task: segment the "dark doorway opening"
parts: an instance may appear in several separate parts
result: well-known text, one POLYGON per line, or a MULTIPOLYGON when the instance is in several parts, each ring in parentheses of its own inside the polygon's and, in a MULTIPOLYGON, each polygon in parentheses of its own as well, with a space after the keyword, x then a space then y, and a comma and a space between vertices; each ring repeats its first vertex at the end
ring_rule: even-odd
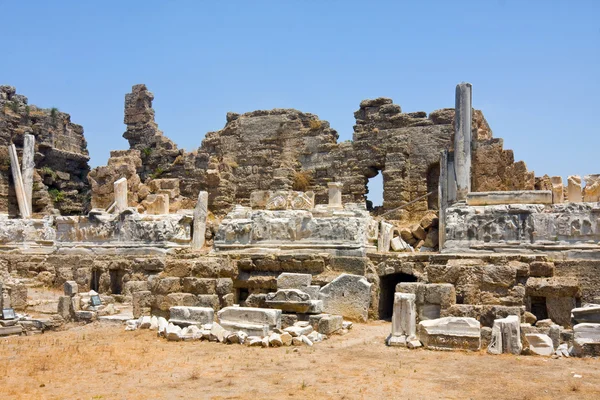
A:
POLYGON ((237 289, 236 290, 236 304, 243 304, 249 296, 249 290, 246 288, 239 288, 237 289))
POLYGON ((379 314, 380 319, 391 319, 393 314, 394 295, 396 291, 396 285, 401 282, 416 282, 417 278, 411 275, 402 273, 395 273, 380 277, 379 314))
POLYGON ((100 271, 98 270, 92 270, 90 282, 90 289, 99 292, 100 275, 100 271))
POLYGON ((122 270, 111 270, 109 271, 110 279, 110 285, 111 293, 114 294, 122 294, 123 277, 126 273, 122 270))
POLYGON ((432 193, 427 197, 428 209, 431 210, 438 210, 439 206, 438 201, 438 187, 439 181, 440 169, 439 162, 431 165, 428 169, 427 174, 427 193, 432 193))
POLYGON ((547 310, 546 299, 545 297, 539 297, 532 296, 530 299, 530 312, 535 315, 538 321, 548 318, 548 314, 547 310))

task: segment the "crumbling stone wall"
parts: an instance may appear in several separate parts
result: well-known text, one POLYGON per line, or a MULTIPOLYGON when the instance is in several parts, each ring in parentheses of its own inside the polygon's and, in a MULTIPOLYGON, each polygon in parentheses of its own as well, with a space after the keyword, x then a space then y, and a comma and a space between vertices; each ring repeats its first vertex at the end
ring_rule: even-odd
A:
POLYGON ((64 215, 83 214, 89 207, 89 186, 87 178, 89 170, 87 144, 83 134, 83 127, 71 122, 70 115, 54 109, 44 109, 28 104, 28 100, 25 96, 17 94, 14 87, 0 85, 0 213, 8 213, 17 216, 18 210, 10 168, 8 153, 8 144, 14 143, 20 156, 24 134, 31 134, 35 136, 35 166, 33 190, 33 213, 37 215, 59 213, 64 215))
MULTIPOLYGON (((192 207, 200 190, 209 191, 209 209, 217 216, 223 216, 236 204, 249 205, 251 192, 258 190, 314 190, 317 204, 327 203, 327 182, 343 182, 343 201, 365 203, 368 179, 383 173, 383 206, 378 212, 383 213, 411 203, 401 210, 388 214, 386 218, 408 223, 420 220, 428 210, 437 209, 437 192, 440 150, 451 148, 454 128, 454 109, 436 110, 428 115, 424 112, 403 113, 400 106, 385 98, 363 101, 355 114, 356 122, 352 141, 337 143, 338 135, 328 123, 311 114, 289 109, 277 109, 240 114, 228 113, 225 127, 221 130, 207 133, 198 150, 190 153, 181 150, 158 129, 152 107, 153 96, 144 85, 135 85, 125 99, 125 121, 127 128, 124 137, 129 141, 131 150, 139 151, 141 164, 133 163, 142 184, 130 188, 132 203, 141 202, 145 196, 151 179, 168 178, 179 180, 180 205, 192 207)), ((492 132, 481 112, 475 109, 473 121, 474 144, 473 185, 475 191, 528 189, 533 187, 533 174, 529 173, 522 162, 514 163, 512 151, 503 150, 501 139, 492 139, 492 132)), ((110 193, 109 182, 118 179, 118 168, 111 172, 100 170, 89 175, 93 182, 99 176, 106 181, 107 189, 102 191, 102 196, 110 193)), ((122 163, 122 156, 115 155, 109 166, 122 163)), ((127 170, 127 179, 133 174, 127 170)))

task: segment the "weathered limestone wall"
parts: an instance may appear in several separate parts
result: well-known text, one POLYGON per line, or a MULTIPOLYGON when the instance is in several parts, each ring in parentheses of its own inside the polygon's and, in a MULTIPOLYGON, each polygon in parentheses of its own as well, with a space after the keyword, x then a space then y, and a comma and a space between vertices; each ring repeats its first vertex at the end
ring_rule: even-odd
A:
POLYGON ((20 158, 25 134, 32 134, 35 138, 35 171, 33 177, 33 214, 38 216, 59 212, 64 215, 83 214, 89 207, 89 187, 87 176, 89 170, 87 144, 83 134, 83 127, 71 122, 69 114, 61 112, 56 109, 44 109, 28 104, 28 99, 24 96, 16 93, 15 88, 8 86, 0 86, 0 213, 7 213, 13 216, 18 214, 14 185, 9 173, 10 168, 7 147, 11 142, 16 145, 20 158))
MULTIPOLYGON (((368 179, 382 172, 384 189, 382 213, 414 201, 404 209, 388 214, 386 218, 406 223, 419 221, 428 210, 438 209, 437 193, 426 196, 428 192, 435 192, 438 184, 440 150, 452 148, 455 109, 440 109, 428 115, 424 112, 403 113, 400 106, 385 98, 363 101, 355 114, 356 122, 352 141, 337 143, 338 135, 328 123, 311 114, 289 109, 277 109, 239 114, 228 112, 226 126, 222 130, 207 133, 198 151, 189 153, 179 149, 157 128, 152 107, 153 96, 144 85, 135 85, 130 93, 126 95, 125 108, 126 137, 132 151, 139 151, 140 162, 123 159, 123 152, 116 153, 109 161, 109 166, 96 169, 89 175, 95 190, 92 202, 104 205, 109 204, 110 184, 121 173, 131 180, 134 166, 141 183, 130 185, 132 191, 131 206, 137 206, 148 193, 149 180, 161 178, 178 179, 179 201, 190 209, 201 190, 209 192, 209 210, 217 216, 223 216, 237 204, 249 206, 251 193, 260 190, 287 190, 314 191, 316 204, 325 204, 327 200, 327 184, 333 182, 342 182, 343 202, 365 203, 368 179)), ((492 138, 492 133, 481 111, 473 110, 471 128, 473 140, 472 185, 474 192, 491 187, 500 190, 533 189, 533 175, 527 171, 523 163, 514 163, 512 152, 503 150, 501 140, 492 138)))

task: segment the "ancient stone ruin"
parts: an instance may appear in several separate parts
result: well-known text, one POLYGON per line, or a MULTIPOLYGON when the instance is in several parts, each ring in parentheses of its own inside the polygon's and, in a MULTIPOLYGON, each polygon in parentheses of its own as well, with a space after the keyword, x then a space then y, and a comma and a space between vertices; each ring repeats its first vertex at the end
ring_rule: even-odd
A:
POLYGON ((158 128, 152 103, 154 96, 144 85, 135 85, 125 97, 125 133, 130 148, 111 152, 107 165, 91 169, 82 127, 71 122, 68 113, 35 107, 9 86, 0 86, 0 283, 1 303, 0 336, 30 334, 99 320, 122 322, 127 330, 150 329, 170 341, 199 340, 264 347, 311 346, 335 335, 353 334, 352 325, 375 319, 392 320, 387 345, 438 350, 465 350, 561 357, 600 355, 600 201, 600 175, 562 177, 536 176, 495 137, 482 112, 472 108, 473 86, 465 82, 456 86, 455 108, 405 113, 387 97, 360 102, 352 141, 338 142, 338 133, 315 115, 290 109, 259 110, 242 114, 228 113, 223 130, 207 133, 195 152, 182 150, 158 128), (383 174, 383 205, 375 208, 367 199, 368 179, 383 174), (64 294, 51 299, 42 296, 46 288, 60 288, 64 294))

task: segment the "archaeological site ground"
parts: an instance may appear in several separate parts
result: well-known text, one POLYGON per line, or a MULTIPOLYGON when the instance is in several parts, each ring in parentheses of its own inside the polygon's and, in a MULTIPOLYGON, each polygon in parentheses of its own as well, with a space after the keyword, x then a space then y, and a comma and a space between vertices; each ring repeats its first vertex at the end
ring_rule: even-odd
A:
POLYGON ((0 399, 169 399, 180 398, 252 399, 471 399, 600 399, 600 174, 563 178, 532 171, 495 137, 482 112, 471 106, 477 88, 462 82, 447 94, 456 107, 407 114, 388 97, 361 101, 355 114, 353 140, 340 142, 336 131, 318 116, 293 109, 259 110, 242 114, 228 113, 223 130, 208 132, 195 152, 182 150, 156 124, 152 92, 143 84, 134 85, 124 100, 125 137, 130 148, 112 151, 107 165, 91 169, 84 129, 62 110, 38 108, 12 86, 0 86, 0 399), (375 207, 367 198, 369 178, 383 176, 383 204, 375 207))

